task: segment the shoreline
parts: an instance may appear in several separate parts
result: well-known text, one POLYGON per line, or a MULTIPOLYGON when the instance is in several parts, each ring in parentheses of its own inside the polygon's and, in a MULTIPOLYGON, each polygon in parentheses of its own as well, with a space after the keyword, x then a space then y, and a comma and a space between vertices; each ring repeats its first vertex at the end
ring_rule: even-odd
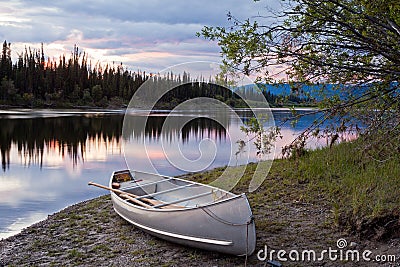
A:
MULTIPOLYGON (((11 111, 53 111, 56 113, 60 111, 69 111, 73 112, 80 111, 86 111, 91 112, 89 111, 110 112, 120 112, 124 113, 128 107, 117 107, 119 106, 111 107, 81 107, 65 108, 59 107, 61 108, 35 107, 32 108, 28 107, 20 107, 16 106, 12 107, 8 107, 0 106, 0 111, 6 112, 11 111)), ((277 111, 289 111, 293 110, 304 111, 308 111, 319 110, 319 107, 309 106, 284 106, 282 107, 278 107, 260 108, 256 107, 248 108, 236 107, 232 107, 232 109, 237 111, 255 109, 255 110, 260 109, 269 109, 277 111)), ((168 109, 160 109, 154 108, 150 111, 158 112, 159 111, 172 111, 174 108, 168 109)), ((138 110, 142 110, 139 107, 138 110)), ((146 110, 148 109, 143 109, 146 110)))
POLYGON ((48 218, 23 229, 19 234, 0 240, 0 266, 14 266, 49 265, 61 266, 69 265, 90 266, 131 265, 133 261, 140 266, 157 265, 170 266, 186 264, 188 260, 193 262, 192 266, 202 266, 207 258, 210 266, 217 259, 223 262, 224 266, 241 265, 243 258, 226 255, 185 247, 156 238, 134 227, 121 218, 114 212, 109 195, 104 195, 96 198, 71 205, 60 211, 48 216, 48 218), (153 255, 161 255, 166 255, 155 259, 153 255), (195 259, 201 259, 196 265, 195 259))
MULTIPOLYGON (((18 234, 0 241, 0 266, 55 265, 103 266, 118 265, 153 266, 181 266, 189 263, 193 266, 244 266, 246 258, 238 257, 186 247, 165 241, 154 237, 136 228, 125 221, 114 212, 109 195, 104 195, 99 197, 72 205, 51 215, 46 219, 24 229, 18 234)), ((256 222, 257 236, 257 244, 256 251, 247 260, 247 266, 262 266, 265 262, 260 261, 257 257, 257 252, 267 246, 272 249, 283 249, 289 251, 293 249, 312 249, 319 250, 330 247, 336 248, 336 241, 340 238, 345 238, 352 249, 364 250, 371 249, 375 253, 400 255, 400 239, 394 239, 384 242, 361 240, 357 237, 330 225, 331 207, 326 205, 323 201, 319 204, 303 202, 289 202, 282 200, 267 200, 261 204, 254 204, 254 194, 248 193, 249 199, 251 203, 256 222)), ((357 262, 340 262, 339 266, 359 266, 357 262)), ((302 262, 286 262, 283 266, 303 266, 302 262)), ((308 263, 308 266, 320 266, 322 262, 308 263)), ((325 266, 338 266, 327 260, 325 266)), ((378 266, 371 262, 362 266, 378 266)), ((379 266, 397 266, 388 264, 379 266)))
MULTIPOLYGON (((254 215, 257 235, 257 241, 255 253, 247 258, 231 256, 182 246, 156 238, 136 228, 121 218, 114 212, 109 194, 70 206, 40 222, 25 229, 19 234, 0 241, 0 265, 13 266, 63 266, 67 265, 92 266, 128 265, 143 266, 190 266, 243 266, 247 260, 247 266, 265 266, 263 261, 257 257, 267 250, 276 254, 271 259, 280 261, 285 266, 304 266, 304 261, 294 260, 283 262, 277 257, 276 253, 281 250, 287 253, 291 251, 315 251, 318 260, 307 261, 307 266, 385 266, 389 267, 400 266, 400 242, 397 180, 398 162, 394 160, 383 165, 373 162, 366 168, 360 170, 359 164, 353 160, 364 156, 353 149, 360 146, 357 141, 337 145, 330 148, 310 151, 302 157, 296 159, 276 160, 258 190, 246 194, 254 215), (357 251, 361 256, 366 250, 371 257, 390 256, 391 261, 379 264, 376 258, 342 261, 338 260, 338 252, 344 255, 349 251, 357 251), (359 188, 367 188, 373 184, 375 180, 381 181, 380 177, 388 177, 382 185, 369 193, 369 200, 356 194, 359 188), (372 213, 366 208, 384 202, 386 205, 372 213), (322 252, 333 249, 335 258, 322 252), (349 183, 356 184, 350 188, 349 183)), ((179 176, 180 178, 202 183, 209 183, 219 177, 224 172, 224 168, 216 168, 209 171, 179 176)), ((246 166, 245 173, 231 192, 237 194, 247 192, 258 165, 250 163, 246 166)))

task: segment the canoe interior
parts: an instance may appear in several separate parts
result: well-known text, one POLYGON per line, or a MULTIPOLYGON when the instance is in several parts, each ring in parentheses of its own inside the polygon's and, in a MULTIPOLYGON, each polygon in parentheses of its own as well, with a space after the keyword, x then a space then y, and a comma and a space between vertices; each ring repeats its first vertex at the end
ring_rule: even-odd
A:
MULTIPOLYGON (((191 208, 210 204, 236 196, 235 194, 213 187, 197 183, 176 178, 162 176, 154 174, 125 170, 121 171, 115 172, 113 176, 112 182, 118 182, 122 191, 136 195, 139 200, 143 198, 154 199, 166 204, 173 203, 182 208, 191 208)), ((164 204, 159 205, 163 206, 164 204)))

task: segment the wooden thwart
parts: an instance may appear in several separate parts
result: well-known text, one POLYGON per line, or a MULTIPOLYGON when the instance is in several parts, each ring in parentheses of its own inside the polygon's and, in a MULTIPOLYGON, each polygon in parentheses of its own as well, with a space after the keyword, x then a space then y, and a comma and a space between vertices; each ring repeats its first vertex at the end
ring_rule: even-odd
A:
POLYGON ((201 197, 206 196, 213 193, 213 191, 208 191, 210 192, 207 192, 191 196, 185 198, 179 199, 169 202, 167 202, 155 205, 154 208, 161 208, 166 206, 175 204, 194 199, 201 197))

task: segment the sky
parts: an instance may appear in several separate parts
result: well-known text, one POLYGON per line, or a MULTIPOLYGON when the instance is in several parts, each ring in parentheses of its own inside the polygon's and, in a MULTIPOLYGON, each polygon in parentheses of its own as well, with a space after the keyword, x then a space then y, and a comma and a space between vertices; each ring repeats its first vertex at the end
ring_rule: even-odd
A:
POLYGON ((220 49, 216 43, 195 36, 205 25, 212 26, 225 26, 230 25, 226 16, 229 11, 239 19, 245 19, 259 14, 277 4, 277 0, 267 0, 256 2, 249 0, 203 0, 199 1, 177 0, 120 0, 116 1, 92 0, 51 1, 47 0, 0 0, 0 41, 7 40, 11 45, 13 61, 27 47, 38 49, 43 42, 46 57, 57 58, 64 53, 68 58, 75 44, 89 55, 89 59, 94 62, 123 64, 128 69, 134 71, 138 70, 156 72, 176 64, 197 61, 205 61, 220 62, 220 49))

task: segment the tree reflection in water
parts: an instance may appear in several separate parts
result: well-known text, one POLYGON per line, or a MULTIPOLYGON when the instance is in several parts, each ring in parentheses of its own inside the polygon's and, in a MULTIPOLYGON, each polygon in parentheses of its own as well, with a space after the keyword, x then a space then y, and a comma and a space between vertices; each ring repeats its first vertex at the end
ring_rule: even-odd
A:
MULTIPOLYGON (((106 144, 115 143, 120 147, 121 143, 124 114, 100 114, 93 115, 89 114, 71 115, 66 116, 52 117, 6 118, 0 118, 0 149, 2 169, 5 171, 10 168, 10 153, 13 148, 18 150, 18 155, 27 167, 32 164, 43 165, 43 157, 51 150, 58 151, 60 157, 69 157, 75 165, 80 161, 85 161, 86 150, 88 145, 101 141, 106 144)), ((186 142, 193 135, 196 139, 206 137, 220 140, 226 138, 226 131, 219 123, 207 118, 195 118, 180 129, 178 125, 174 128, 169 128, 162 131, 162 127, 167 115, 164 113, 147 117, 146 126, 140 125, 132 125, 128 128, 133 138, 137 141, 148 139, 157 139, 163 135, 172 142, 172 136, 180 136, 181 142, 186 142)))

